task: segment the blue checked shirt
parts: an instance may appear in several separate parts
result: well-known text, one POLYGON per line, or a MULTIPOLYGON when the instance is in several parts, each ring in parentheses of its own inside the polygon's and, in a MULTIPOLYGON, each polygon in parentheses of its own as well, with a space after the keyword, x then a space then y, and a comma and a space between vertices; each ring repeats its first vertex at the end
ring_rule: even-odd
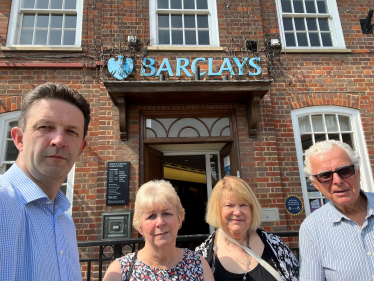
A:
POLYGON ((65 211, 69 209, 70 203, 60 190, 53 203, 38 186, 25 175, 17 165, 13 165, 4 175, 0 176, 0 281, 69 281, 82 280, 79 262, 79 257, 75 232, 75 227, 71 216, 65 211))
POLYGON ((306 280, 315 281, 324 280, 347 281, 365 281, 374 280, 374 193, 366 193, 362 191, 366 196, 368 200, 367 216, 362 228, 358 224, 347 217, 342 213, 330 202, 321 208, 312 213, 302 224, 300 230, 300 258, 301 262, 300 277, 300 281, 306 280))

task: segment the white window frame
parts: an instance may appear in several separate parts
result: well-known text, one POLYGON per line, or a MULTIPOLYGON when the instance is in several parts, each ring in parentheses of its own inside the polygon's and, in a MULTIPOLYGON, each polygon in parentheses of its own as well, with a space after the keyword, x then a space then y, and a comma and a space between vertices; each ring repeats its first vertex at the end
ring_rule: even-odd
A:
POLYGON ((195 10, 175 9, 157 9, 157 0, 149 0, 149 11, 150 33, 150 45, 153 46, 181 47, 219 47, 220 43, 219 42, 218 21, 217 10, 217 5, 216 0, 207 0, 208 4, 208 14, 204 9, 203 13, 196 9, 195 10), (175 45, 171 44, 165 45, 158 45, 158 22, 157 18, 158 14, 187 14, 191 15, 200 14, 207 14, 208 16, 210 40, 210 45, 175 45))
POLYGON ((313 114, 336 114, 350 116, 353 137, 352 142, 354 147, 353 149, 360 155, 360 165, 361 187, 366 192, 374 192, 374 183, 365 139, 362 126, 359 110, 344 107, 334 106, 314 106, 312 107, 298 109, 291 111, 292 122, 294 134, 299 170, 304 202, 305 210, 307 216, 311 213, 306 181, 306 176, 303 170, 304 169, 302 144, 300 134, 298 118, 313 114))
MULTIPOLYGON (((12 112, 0 114, 0 174, 5 173, 5 164, 12 164, 16 161, 5 161, 6 139, 8 126, 9 122, 18 121, 19 116, 21 111, 14 111, 12 112)), ((74 186, 75 164, 70 171, 67 177, 67 183, 62 184, 66 186, 66 196, 71 204, 68 211, 71 215, 72 213, 73 200, 74 186)))
POLYGON ((75 10, 51 9, 24 9, 24 11, 21 11, 21 4, 22 0, 13 0, 12 2, 10 15, 8 29, 6 45, 8 47, 28 47, 32 48, 43 47, 48 47, 52 48, 57 47, 61 48, 62 47, 67 48, 80 47, 81 45, 82 30, 83 12, 83 0, 77 0, 75 10), (35 13, 49 13, 73 15, 77 16, 76 28, 75 41, 76 45, 29 45, 19 44, 21 27, 21 22, 22 14, 27 12, 32 14, 35 13))
MULTIPOLYGON (((346 49, 346 47, 338 9, 337 5, 336 0, 326 0, 328 12, 327 14, 307 13, 283 13, 282 10, 281 0, 276 0, 276 4, 280 34, 281 39, 282 43, 282 49, 287 50, 302 50, 300 49, 309 50, 321 50, 325 51, 331 49, 332 51, 335 49, 346 49), (320 18, 324 17, 328 19, 329 24, 331 31, 332 47, 327 47, 323 46, 319 47, 309 47, 305 46, 287 47, 286 45, 285 34, 283 24, 283 18, 293 18, 291 17, 304 18, 320 18)), ((292 0, 291 1, 292 6, 292 0)))

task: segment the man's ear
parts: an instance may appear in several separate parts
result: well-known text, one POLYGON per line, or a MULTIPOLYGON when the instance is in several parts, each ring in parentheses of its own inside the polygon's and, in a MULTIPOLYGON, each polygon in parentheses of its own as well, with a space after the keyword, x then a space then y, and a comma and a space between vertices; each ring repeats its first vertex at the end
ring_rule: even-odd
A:
POLYGON ((78 157, 80 157, 87 145, 87 144, 86 140, 83 140, 83 141, 80 148, 79 155, 78 157))
POLYGON ((11 135, 15 145, 20 152, 23 151, 23 132, 21 128, 19 127, 13 127, 11 131, 11 135))

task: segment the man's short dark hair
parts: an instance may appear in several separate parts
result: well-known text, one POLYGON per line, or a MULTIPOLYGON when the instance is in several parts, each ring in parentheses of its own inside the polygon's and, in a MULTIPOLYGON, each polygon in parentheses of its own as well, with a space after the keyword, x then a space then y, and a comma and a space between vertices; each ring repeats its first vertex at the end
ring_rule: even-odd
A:
POLYGON ((26 95, 23 99, 21 106, 21 110, 19 118, 19 123, 18 125, 24 132, 26 128, 26 123, 29 116, 29 110, 33 103, 39 100, 46 99, 56 99, 64 101, 76 106, 81 110, 84 116, 84 132, 83 139, 87 135, 88 127, 90 120, 90 107, 89 103, 85 100, 83 96, 74 90, 64 85, 57 83, 47 83, 37 87, 26 95))

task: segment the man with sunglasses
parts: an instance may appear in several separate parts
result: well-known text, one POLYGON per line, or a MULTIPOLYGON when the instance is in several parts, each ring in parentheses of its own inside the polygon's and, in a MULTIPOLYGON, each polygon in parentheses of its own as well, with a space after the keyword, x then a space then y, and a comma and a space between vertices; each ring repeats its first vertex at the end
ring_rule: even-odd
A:
POLYGON ((360 181, 359 158, 349 145, 336 140, 329 140, 314 144, 305 153, 305 166, 304 170, 315 187, 329 202, 308 216, 302 224, 300 230, 300 257, 301 261, 300 280, 309 280, 313 281, 324 280, 350 281, 355 280, 374 280, 374 194, 364 192, 360 187, 360 181))

